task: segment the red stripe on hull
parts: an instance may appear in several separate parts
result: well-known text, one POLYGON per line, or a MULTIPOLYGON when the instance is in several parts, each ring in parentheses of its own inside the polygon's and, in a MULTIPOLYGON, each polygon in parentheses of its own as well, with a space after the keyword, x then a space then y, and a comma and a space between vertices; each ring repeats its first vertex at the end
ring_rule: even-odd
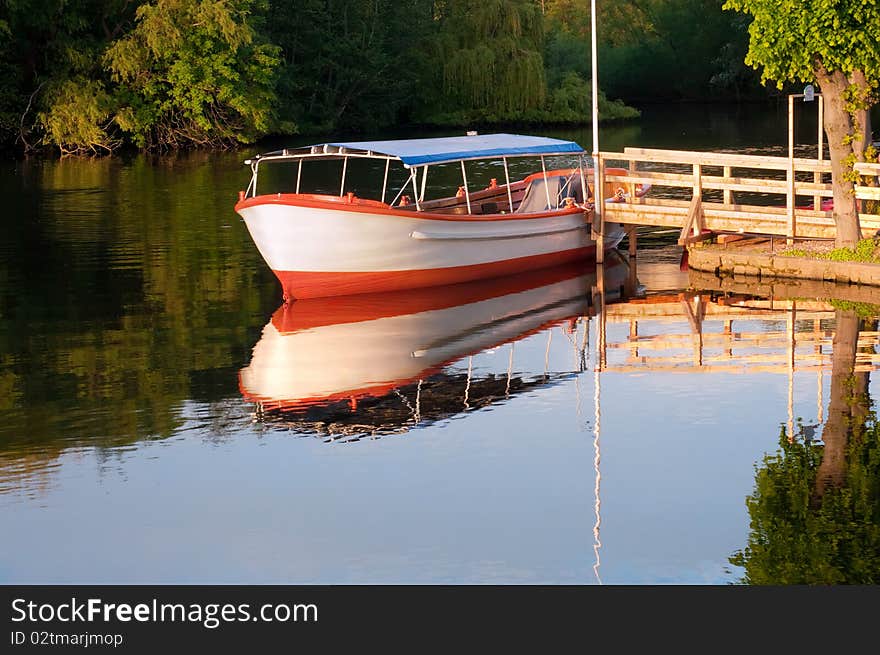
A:
POLYGON ((273 271, 281 283, 285 300, 289 300, 383 292, 454 284, 481 279, 492 278, 564 264, 595 257, 595 246, 481 264, 435 269, 365 272, 331 272, 273 271))

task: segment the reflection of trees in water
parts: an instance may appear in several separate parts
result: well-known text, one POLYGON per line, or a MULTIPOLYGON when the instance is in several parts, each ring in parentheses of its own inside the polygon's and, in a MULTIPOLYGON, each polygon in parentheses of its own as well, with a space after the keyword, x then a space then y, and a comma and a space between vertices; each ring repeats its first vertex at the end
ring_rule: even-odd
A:
POLYGON ((186 401, 211 403, 237 397, 235 377, 264 321, 265 310, 277 301, 280 292, 239 220, 230 220, 232 199, 217 188, 236 189, 241 179, 239 156, 213 156, 197 153, 190 156, 109 161, 23 162, 9 213, 22 219, 8 221, 0 265, 0 452, 5 462, 40 452, 48 463, 71 447, 111 448, 147 439, 168 437, 182 428, 186 401))
POLYGON ((876 584, 880 581, 880 428, 868 394, 868 373, 854 371, 860 322, 853 310, 838 310, 832 357, 831 398, 820 444, 808 438, 790 440, 784 429, 780 433, 780 448, 775 454, 766 456, 756 471, 755 491, 746 499, 751 522, 748 544, 729 559, 746 570, 742 582, 756 584, 876 584))

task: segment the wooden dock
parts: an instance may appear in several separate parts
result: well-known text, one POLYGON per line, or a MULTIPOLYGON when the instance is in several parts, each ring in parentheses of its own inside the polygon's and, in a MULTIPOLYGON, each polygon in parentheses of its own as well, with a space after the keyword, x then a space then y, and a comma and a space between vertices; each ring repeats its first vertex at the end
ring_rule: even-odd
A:
MULTIPOLYGON (((680 228, 679 245, 685 245, 719 234, 735 234, 785 237, 790 242, 797 238, 834 239, 836 232, 832 212, 823 210, 823 201, 832 198, 831 166, 828 160, 726 153, 625 148, 623 152, 601 152, 597 158, 596 168, 602 194, 599 201, 616 195, 622 202, 602 202, 602 220, 636 227, 641 226, 680 228), (638 184, 651 184, 650 192, 639 198, 635 192, 638 184), (628 174, 621 173, 614 168, 627 168, 628 174)), ((880 163, 856 163, 862 182, 856 186, 856 195, 865 211, 869 201, 880 201, 880 163)), ((872 213, 859 214, 864 237, 873 236, 880 228, 880 216, 874 208, 872 213)), ((631 232, 630 252, 634 252, 634 233, 631 232)), ((600 237, 602 227, 594 224, 594 232, 600 237)))

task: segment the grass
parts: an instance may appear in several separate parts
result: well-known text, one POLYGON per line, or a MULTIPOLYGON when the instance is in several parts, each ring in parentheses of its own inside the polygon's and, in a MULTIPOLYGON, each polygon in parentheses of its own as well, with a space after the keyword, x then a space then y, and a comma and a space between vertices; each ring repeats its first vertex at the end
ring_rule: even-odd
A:
POLYGON ((794 248, 783 251, 779 254, 783 256, 802 257, 843 262, 880 263, 880 241, 876 238, 867 238, 860 241, 855 248, 837 248, 827 252, 811 252, 806 250, 794 248))
POLYGON ((880 306, 868 303, 842 300, 830 299, 829 302, 835 309, 854 311, 857 316, 861 318, 875 318, 880 316, 880 306))

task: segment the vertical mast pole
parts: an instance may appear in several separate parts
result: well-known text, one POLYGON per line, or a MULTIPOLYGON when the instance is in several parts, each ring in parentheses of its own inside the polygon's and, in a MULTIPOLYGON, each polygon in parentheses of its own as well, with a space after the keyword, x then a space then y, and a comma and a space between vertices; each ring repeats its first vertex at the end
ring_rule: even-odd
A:
POLYGON ((507 192, 509 203, 509 209, 511 213, 514 211, 511 188, 510 183, 509 171, 506 157, 502 157, 503 165, 504 165, 505 179, 507 188, 507 192))
POLYGON ((793 99, 795 96, 790 94, 788 97, 788 153, 787 176, 787 192, 786 196, 787 212, 787 234, 786 245, 791 246, 794 242, 796 226, 795 199, 794 144, 794 110, 793 99))
POLYGON ((381 200, 384 204, 385 200, 387 187, 388 176, 390 165, 390 158, 386 159, 386 164, 384 174, 382 193, 381 200))
POLYGON ((598 81, 596 0, 591 0, 591 50, 592 82, 592 128, 593 144, 592 151, 594 166, 594 207, 593 230, 596 234, 596 260, 599 264, 604 261, 604 250, 603 237, 604 233, 603 216, 603 190, 604 180, 600 179, 601 168, 599 162, 598 108, 598 81))

